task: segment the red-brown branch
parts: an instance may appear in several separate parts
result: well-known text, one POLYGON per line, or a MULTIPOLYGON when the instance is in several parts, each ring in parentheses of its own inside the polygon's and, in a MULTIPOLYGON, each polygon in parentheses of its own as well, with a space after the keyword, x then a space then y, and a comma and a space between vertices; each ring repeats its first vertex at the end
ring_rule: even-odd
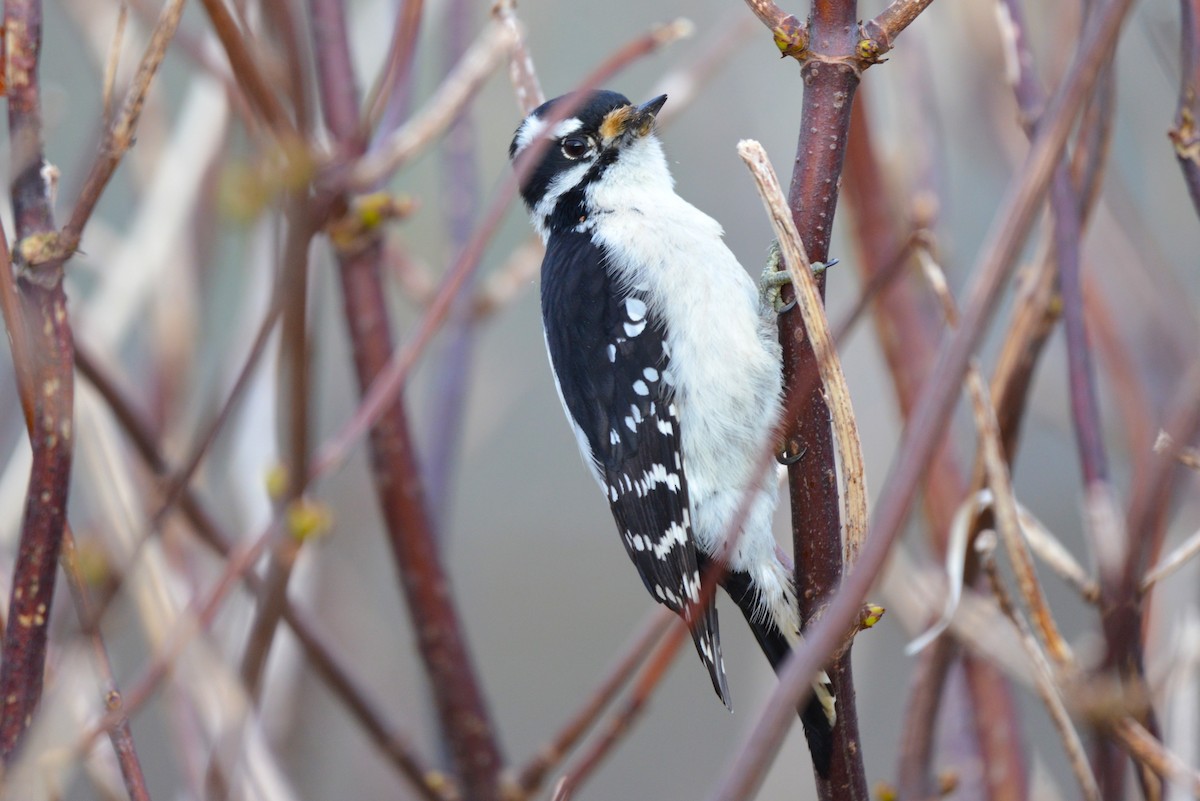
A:
MULTIPOLYGON (((819 373, 815 354, 798 312, 782 315, 779 320, 785 394, 800 399, 797 416, 784 421, 788 453, 804 453, 804 457, 789 468, 788 488, 792 517, 793 544, 801 619, 807 624, 819 615, 841 582, 843 550, 835 457, 829 413, 820 382, 813 379, 819 373)), ((803 106, 795 163, 789 193, 789 207, 810 260, 826 262, 854 96, 861 75, 849 60, 856 48, 855 2, 815 2, 809 26, 810 47, 822 55, 802 64, 803 106)), ((849 650, 828 668, 839 711, 833 734, 833 756, 828 781, 817 779, 820 797, 861 800, 869 798, 858 730, 849 650)), ((820 276, 817 285, 824 294, 824 276, 820 276)))
MULTIPOLYGON (((421 660, 432 690, 442 732, 465 796, 473 801, 501 801, 502 756, 436 543, 402 394, 392 395, 370 432, 372 473, 396 567, 414 625, 421 660)), ((365 394, 392 360, 393 342, 381 271, 383 249, 381 234, 377 232, 338 255, 344 306, 360 391, 365 394)), ((343 5, 335 0, 310 0, 318 84, 325 123, 341 156, 360 156, 365 147, 359 115, 359 96, 351 60, 343 5)))
POLYGON ((0 675, 0 759, 8 765, 34 715, 41 696, 46 653, 47 629, 65 523, 73 444, 73 342, 64 289, 62 258, 41 261, 42 248, 55 229, 50 202, 50 173, 43 156, 39 69, 42 25, 41 0, 8 0, 4 8, 7 54, 9 136, 11 152, 10 174, 14 176, 11 192, 16 231, 18 318, 7 321, 27 348, 28 363, 17 368, 27 397, 32 401, 27 420, 33 456, 15 565, 0 675))

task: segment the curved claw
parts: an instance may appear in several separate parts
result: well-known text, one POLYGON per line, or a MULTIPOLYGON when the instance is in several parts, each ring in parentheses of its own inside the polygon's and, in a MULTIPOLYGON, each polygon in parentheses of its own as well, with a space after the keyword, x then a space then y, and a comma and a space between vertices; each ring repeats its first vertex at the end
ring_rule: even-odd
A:
POLYGON ((806 454, 807 448, 803 448, 795 454, 789 454, 786 450, 776 454, 776 459, 779 464, 786 466, 790 466, 799 462, 806 454))

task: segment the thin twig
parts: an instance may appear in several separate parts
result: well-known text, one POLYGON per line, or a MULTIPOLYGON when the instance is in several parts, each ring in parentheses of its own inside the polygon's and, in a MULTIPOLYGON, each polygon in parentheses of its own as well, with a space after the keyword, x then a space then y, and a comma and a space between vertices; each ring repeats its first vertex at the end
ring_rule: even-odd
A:
POLYGON ((864 33, 874 44, 873 54, 876 58, 891 50, 895 37, 911 24, 923 10, 931 4, 932 0, 893 0, 886 9, 873 19, 863 25, 864 33))
POLYGON ((125 3, 121 3, 118 9, 115 29, 105 64, 105 69, 102 93, 102 120, 105 127, 111 126, 113 115, 113 101, 116 77, 120 59, 120 54, 124 41, 124 34, 128 13, 128 7, 125 3))
POLYGON ((104 190, 120 162, 133 143, 146 97, 181 19, 185 0, 170 0, 163 8, 131 85, 125 95, 120 112, 106 132, 98 154, 90 169, 68 221, 61 232, 63 255, 71 254, 77 247, 84 228, 104 190))
MULTIPOLYGON (((315 230, 308 217, 303 194, 294 194, 288 201, 288 233, 278 272, 280 286, 284 292, 280 344, 283 354, 285 397, 281 405, 287 436, 286 453, 287 479, 285 491, 280 494, 279 506, 289 511, 299 503, 304 491, 310 453, 310 382, 309 378, 311 351, 308 327, 308 280, 310 246, 315 230)), ((285 536, 270 550, 263 592, 259 595, 254 619, 251 624, 242 658, 240 673, 249 696, 257 701, 278 621, 286 604, 287 588, 302 543, 301 536, 285 536)))
MULTIPOLYGON (((466 400, 472 377, 472 366, 477 346, 477 316, 473 313, 474 297, 479 279, 477 271, 473 271, 464 288, 452 304, 438 354, 433 360, 435 374, 430 384, 433 415, 426 429, 424 468, 429 501, 439 537, 443 534, 450 504, 455 468, 459 460, 465 425, 466 400)), ((483 194, 477 155, 475 115, 469 106, 464 108, 447 132, 439 148, 440 159, 447 189, 442 205, 446 227, 453 250, 458 251, 469 239, 478 216, 483 194)), ((449 0, 442 11, 445 68, 450 71, 469 48, 468 31, 458 22, 470 13, 472 0, 449 0)))
MULTIPOLYGON (((1037 576, 1032 557, 1020 532, 1018 509, 1003 452, 998 419, 977 361, 973 358, 968 364, 965 381, 980 439, 980 448, 992 496, 991 507, 1010 558, 1022 597, 1033 617, 1037 630, 1057 665, 1061 668, 1072 660, 1071 650, 1059 631, 1037 576)), ((919 258, 923 271, 943 308, 948 323, 953 329, 958 326, 958 310, 940 267, 926 251, 920 251, 919 258)))
POLYGON ((198 598, 193 601, 190 612, 184 615, 186 624, 177 629, 162 651, 145 670, 141 679, 132 685, 125 697, 123 706, 106 714, 101 720, 81 735, 78 747, 80 754, 89 752, 99 736, 132 717, 157 691, 194 638, 208 629, 229 593, 237 584, 242 575, 252 568, 278 530, 276 521, 272 521, 268 528, 249 545, 232 554, 214 585, 202 602, 198 598))
POLYGON ((107 647, 98 629, 89 625, 95 619, 90 607, 86 586, 80 570, 74 537, 69 530, 65 533, 63 550, 60 559, 77 614, 82 625, 89 628, 87 635, 91 644, 93 661, 104 698, 104 704, 108 714, 117 716, 116 722, 109 730, 109 736, 131 801, 150 801, 145 778, 132 736, 128 715, 124 713, 124 701, 116 682, 107 647))
POLYGON ((1164 579, 1181 568, 1200 552, 1200 531, 1196 531, 1155 566, 1146 573, 1141 582, 1139 590, 1143 593, 1149 591, 1154 584, 1164 579))
POLYGON ((200 0, 226 53, 232 74, 251 104, 266 123, 277 135, 287 139, 294 139, 295 129, 252 54, 252 41, 241 30, 223 0, 200 0))
POLYGON ((510 29, 497 23, 485 27, 457 65, 441 83, 434 94, 411 120, 392 133, 356 165, 348 179, 348 186, 359 189, 369 189, 384 180, 444 133, 480 89, 495 73, 495 68, 509 53, 516 42, 510 29))
POLYGON ((525 41, 523 27, 517 17, 515 9, 515 0, 495 0, 492 6, 492 14, 512 35, 514 44, 511 51, 509 72, 519 112, 524 116, 545 102, 546 98, 541 88, 533 62, 525 41))
MULTIPOLYGON (((394 30, 386 59, 376 83, 368 95, 363 123, 364 130, 374 129, 373 140, 389 135, 401 121, 407 118, 412 97, 413 73, 412 67, 417 49, 417 39, 425 7, 424 0, 404 0, 397 9, 394 30)), ((457 27, 463 28, 463 17, 458 17, 451 23, 457 27)))
POLYGON ((1136 760, 1164 779, 1178 784, 1194 797, 1200 797, 1200 774, 1177 755, 1170 751, 1142 725, 1128 716, 1117 722, 1112 728, 1112 733, 1125 750, 1136 760))
POLYGON ((1077 731, 1072 723, 1054 679, 1054 671, 1046 657, 1039 647, 1027 623, 1014 607, 1005 589, 994 560, 985 557, 983 564, 995 597, 1002 611, 1016 629, 1019 640, 1031 663, 1035 689, 1047 710, 1063 744, 1068 760, 1084 799, 1098 801, 1100 797, 1100 791, 1089 765, 1086 752, 1077 731))
POLYGON ((798 306, 803 317, 805 330, 812 342, 834 426, 843 476, 844 508, 844 560, 847 567, 853 565, 864 539, 868 521, 865 469, 852 402, 840 361, 831 338, 821 299, 811 272, 811 267, 774 171, 762 146, 753 140, 744 140, 738 144, 738 153, 750 171, 781 247, 795 289, 798 306))

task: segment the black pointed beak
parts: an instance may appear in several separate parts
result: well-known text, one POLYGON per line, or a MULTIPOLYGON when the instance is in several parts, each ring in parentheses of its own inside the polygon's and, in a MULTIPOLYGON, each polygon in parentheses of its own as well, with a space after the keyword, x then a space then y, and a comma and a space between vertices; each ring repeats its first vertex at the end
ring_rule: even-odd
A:
POLYGON ((663 94, 644 103, 638 107, 638 111, 639 115, 645 115, 652 118, 656 116, 667 100, 667 95, 663 94))
POLYGON ((637 138, 643 137, 653 130, 657 114, 666 102, 668 96, 664 94, 650 100, 637 107, 629 117, 625 131, 637 138))

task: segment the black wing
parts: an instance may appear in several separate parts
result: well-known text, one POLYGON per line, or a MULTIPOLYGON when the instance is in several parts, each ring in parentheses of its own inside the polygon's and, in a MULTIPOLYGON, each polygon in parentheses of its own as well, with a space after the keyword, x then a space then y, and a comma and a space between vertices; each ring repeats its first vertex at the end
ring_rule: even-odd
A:
POLYGON ((587 441, 595 470, 603 484, 622 540, 650 595, 686 619, 697 649, 723 702, 730 705, 722 658, 716 609, 711 599, 695 621, 688 606, 699 598, 700 576, 689 520, 687 483, 680 456, 680 428, 671 385, 670 360, 661 323, 636 290, 623 289, 611 275, 602 252, 585 233, 572 232, 551 236, 542 270, 542 310, 548 348, 564 404, 577 431, 587 441))

